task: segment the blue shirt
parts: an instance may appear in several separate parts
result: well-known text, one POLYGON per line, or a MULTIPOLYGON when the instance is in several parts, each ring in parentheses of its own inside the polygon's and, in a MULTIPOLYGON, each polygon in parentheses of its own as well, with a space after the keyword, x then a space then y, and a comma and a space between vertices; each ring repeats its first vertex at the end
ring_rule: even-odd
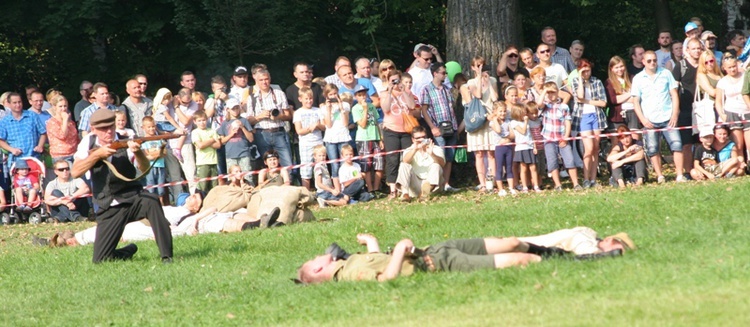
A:
MULTIPOLYGON (((83 110, 81 113, 78 129, 79 131, 83 131, 90 132, 90 118, 93 113, 99 108, 96 102, 94 102, 83 110)), ((106 108, 113 111, 114 111, 118 108, 110 104, 107 104, 106 108)))
MULTIPOLYGON (((0 139, 5 140, 11 147, 18 148, 22 151, 21 157, 31 156, 36 157, 39 155, 33 152, 33 148, 38 145, 39 136, 46 134, 46 126, 41 121, 38 114, 28 111, 24 111, 18 120, 10 113, 3 117, 0 123, 0 139)), ((8 164, 15 162, 15 156, 9 154, 8 164)))
POLYGON ((647 74, 645 70, 635 75, 633 78, 631 89, 631 95, 639 98, 643 114, 651 123, 662 123, 667 122, 671 119, 672 113, 672 100, 670 91, 677 88, 677 84, 674 78, 670 72, 662 68, 658 68, 653 78, 647 74))
MULTIPOLYGON (((377 94, 377 90, 372 83, 368 78, 357 78, 357 84, 365 87, 368 89, 366 102, 372 103, 371 96, 377 94)), ((350 93, 354 96, 354 90, 348 88, 343 84, 339 89, 339 94, 350 93)), ((356 84, 355 87, 356 89, 356 84)))

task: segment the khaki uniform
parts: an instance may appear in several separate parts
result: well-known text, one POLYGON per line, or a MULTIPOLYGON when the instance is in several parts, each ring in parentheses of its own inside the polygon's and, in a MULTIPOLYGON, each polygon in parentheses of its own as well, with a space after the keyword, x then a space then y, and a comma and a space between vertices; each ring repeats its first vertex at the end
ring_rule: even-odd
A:
POLYGON ((252 197, 247 205, 247 214, 253 217, 259 217, 260 215, 269 213, 273 208, 278 207, 280 210, 278 221, 288 225, 295 223, 311 221, 315 220, 315 217, 307 207, 316 203, 315 195, 311 192, 303 187, 289 186, 270 186, 253 193, 252 197))

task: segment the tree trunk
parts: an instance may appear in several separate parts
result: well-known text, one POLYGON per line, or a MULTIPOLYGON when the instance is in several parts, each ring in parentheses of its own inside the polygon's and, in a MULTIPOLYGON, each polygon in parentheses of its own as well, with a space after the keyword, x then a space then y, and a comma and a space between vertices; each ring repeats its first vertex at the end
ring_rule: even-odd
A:
MULTIPOLYGON (((672 20, 669 5, 669 0, 654 0, 655 9, 654 13, 657 27, 657 32, 666 31, 672 31, 672 20)), ((674 39, 683 39, 683 35, 682 34, 674 36, 674 39)))
POLYGON ((726 22, 725 31, 727 32, 733 30, 742 30, 747 36, 748 28, 750 25, 750 17, 747 16, 750 14, 750 3, 746 0, 723 0, 723 13, 725 17, 724 21, 726 22))
POLYGON ((447 49, 447 60, 459 62, 465 74, 470 71, 469 66, 472 57, 479 55, 485 58, 485 62, 491 66, 493 73, 506 47, 512 44, 518 46, 521 38, 521 24, 518 0, 448 0, 447 9, 446 37, 447 49))

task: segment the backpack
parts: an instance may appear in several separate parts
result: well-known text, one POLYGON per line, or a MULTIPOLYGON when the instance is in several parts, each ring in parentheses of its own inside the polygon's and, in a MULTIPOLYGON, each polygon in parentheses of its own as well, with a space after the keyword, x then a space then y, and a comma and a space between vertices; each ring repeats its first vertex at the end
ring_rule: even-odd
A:
POLYGON ((466 108, 464 118, 466 132, 473 132, 478 130, 482 128, 486 122, 487 111, 479 98, 473 98, 466 108))

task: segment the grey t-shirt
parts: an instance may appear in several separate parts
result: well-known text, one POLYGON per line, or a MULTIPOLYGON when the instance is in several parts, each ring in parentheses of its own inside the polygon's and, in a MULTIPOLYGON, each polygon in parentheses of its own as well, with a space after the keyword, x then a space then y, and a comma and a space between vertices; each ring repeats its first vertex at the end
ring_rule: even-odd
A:
POLYGON ((70 196, 78 190, 78 189, 83 187, 85 182, 80 178, 72 179, 67 182, 63 182, 56 178, 48 184, 46 188, 46 192, 50 192, 54 190, 60 190, 64 196, 70 196))
MULTIPOLYGON (((245 157, 250 157, 250 150, 251 142, 248 141, 243 132, 240 131, 227 141, 225 148, 226 158, 233 159, 245 157)), ((226 136, 230 133, 232 124, 234 122, 238 119, 231 119, 222 123, 221 128, 217 131, 219 135, 226 136)), ((247 131, 252 131, 252 126, 246 118, 240 118, 239 120, 247 131)))

